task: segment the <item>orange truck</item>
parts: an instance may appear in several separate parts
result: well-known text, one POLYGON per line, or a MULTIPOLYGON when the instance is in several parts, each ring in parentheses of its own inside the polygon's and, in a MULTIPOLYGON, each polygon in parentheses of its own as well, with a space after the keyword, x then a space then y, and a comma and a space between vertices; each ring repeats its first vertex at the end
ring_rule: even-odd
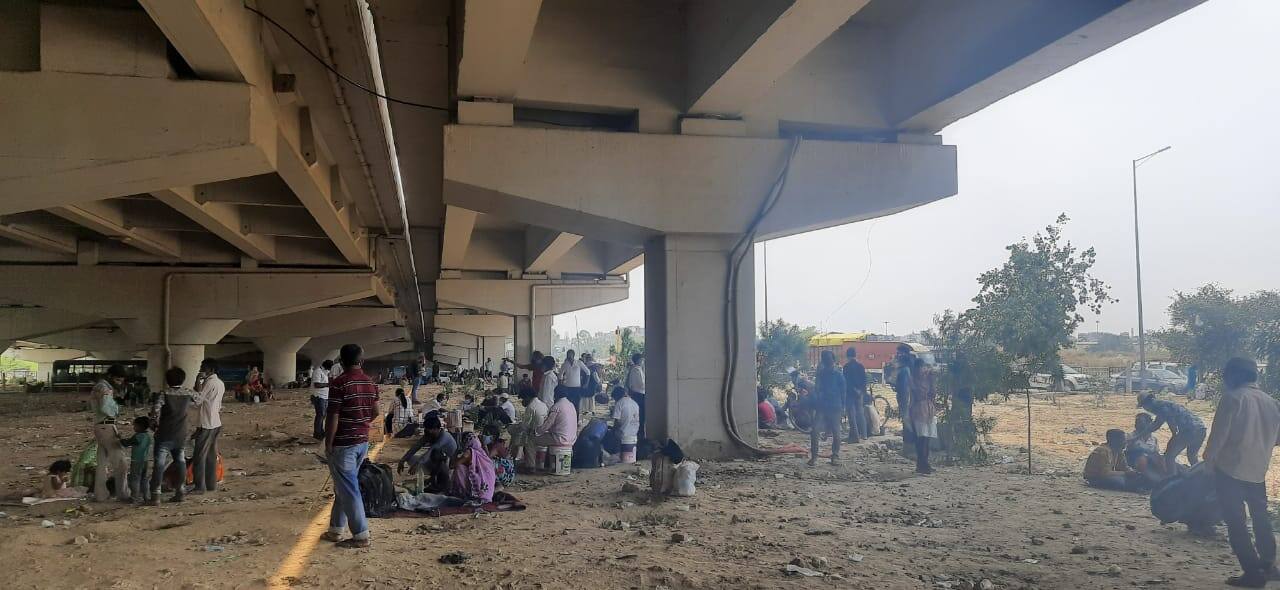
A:
POLYGON ((925 346, 894 340, 876 340, 874 335, 864 332, 854 332, 852 333, 828 333, 816 335, 810 338, 808 345, 807 358, 811 366, 817 367, 822 352, 828 350, 834 352, 838 364, 844 364, 848 348, 857 348, 857 358, 867 370, 869 382, 883 382, 883 373, 884 365, 893 359, 899 345, 908 344, 917 353, 929 351, 925 346))

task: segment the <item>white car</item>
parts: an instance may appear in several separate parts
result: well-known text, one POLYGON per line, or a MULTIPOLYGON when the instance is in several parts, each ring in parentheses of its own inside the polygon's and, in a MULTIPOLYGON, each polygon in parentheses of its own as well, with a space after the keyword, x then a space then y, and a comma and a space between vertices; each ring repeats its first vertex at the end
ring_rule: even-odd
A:
MULTIPOLYGON (((1068 392, 1079 391, 1086 389, 1090 376, 1064 364, 1062 365, 1063 373, 1063 382, 1064 390, 1068 392)), ((1032 375, 1030 379, 1030 387, 1038 389, 1050 389, 1053 384, 1053 380, 1050 374, 1046 373, 1038 373, 1032 375)))

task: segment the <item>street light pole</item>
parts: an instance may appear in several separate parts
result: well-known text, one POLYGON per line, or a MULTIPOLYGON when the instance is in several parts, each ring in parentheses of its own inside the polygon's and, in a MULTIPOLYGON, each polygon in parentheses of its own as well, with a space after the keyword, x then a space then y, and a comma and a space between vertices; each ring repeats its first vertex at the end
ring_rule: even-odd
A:
POLYGON ((1136 171, 1139 166, 1162 152, 1169 150, 1172 146, 1166 146, 1158 150, 1132 161, 1133 198, 1134 202, 1134 229, 1137 296, 1139 356, 1140 373, 1139 386, 1140 390, 1145 384, 1145 379, 1147 371, 1145 348, 1145 335, 1142 292, 1141 263, 1139 231, 1139 212, 1137 178, 1136 171))

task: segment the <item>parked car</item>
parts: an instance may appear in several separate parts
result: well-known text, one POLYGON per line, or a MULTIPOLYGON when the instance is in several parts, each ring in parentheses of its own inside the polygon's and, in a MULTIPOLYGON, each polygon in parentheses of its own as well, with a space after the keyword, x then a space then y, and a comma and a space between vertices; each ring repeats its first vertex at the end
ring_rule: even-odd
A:
POLYGON ((1154 369, 1148 368, 1145 380, 1140 377, 1141 371, 1133 370, 1113 376, 1113 383, 1114 391, 1119 392, 1126 391, 1126 379, 1131 377, 1134 391, 1150 391, 1156 393, 1171 392, 1177 394, 1181 394, 1185 392, 1187 381, 1185 377, 1167 369, 1154 369))
MULTIPOLYGON (((1063 373, 1063 390, 1069 392, 1080 391, 1087 389, 1090 376, 1064 364, 1062 365, 1063 373)), ((1053 385, 1053 380, 1051 375, 1047 373, 1038 373, 1032 375, 1029 381, 1031 387, 1037 389, 1050 389, 1053 385)))
MULTIPOLYGON (((1167 370, 1184 377, 1186 376, 1186 367, 1177 363, 1162 361, 1147 361, 1147 367, 1148 371, 1159 369, 1167 370)), ((1135 361, 1131 366, 1131 371, 1138 372, 1141 367, 1140 363, 1135 361)))

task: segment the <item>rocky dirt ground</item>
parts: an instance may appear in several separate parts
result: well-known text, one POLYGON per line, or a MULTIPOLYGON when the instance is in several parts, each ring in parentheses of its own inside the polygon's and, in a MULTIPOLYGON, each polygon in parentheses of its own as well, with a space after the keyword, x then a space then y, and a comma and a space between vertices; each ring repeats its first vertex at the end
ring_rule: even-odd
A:
MULTIPOLYGON (((1162 526, 1150 516, 1145 496, 1087 490, 1077 476, 1084 456, 1107 427, 1132 424, 1133 398, 1116 395, 1097 408, 1092 396, 1060 397, 1057 406, 1042 398, 1033 401, 1035 476, 1025 476, 1025 404, 1017 399, 975 410, 999 417, 992 466, 942 466, 934 476, 916 477, 909 462, 890 450, 894 436, 845 451, 843 465, 808 468, 799 455, 702 464, 695 498, 651 498, 636 466, 575 472, 571 477, 523 476, 511 491, 529 505, 527 512, 438 518, 373 520, 373 548, 343 551, 321 542, 309 551, 310 524, 333 497, 324 469, 314 458, 305 392, 286 392, 268 405, 227 404, 222 441, 228 474, 222 491, 158 509, 75 501, 28 507, 0 505, 0 563, 6 564, 6 588, 503 588, 855 588, 878 589, 965 588, 1216 588, 1235 567, 1224 539, 1193 539, 1181 526, 1162 526), (458 566, 439 563, 442 555, 461 551, 469 557, 458 566), (793 562, 821 576, 784 572, 793 562)), ((0 395, 0 445, 9 455, 0 464, 0 496, 33 485, 52 459, 70 457, 91 438, 88 420, 76 395, 0 395)), ((763 440, 770 446, 806 442, 795 432, 763 440)), ((383 461, 399 456, 406 444, 395 440, 382 451, 383 461)))

